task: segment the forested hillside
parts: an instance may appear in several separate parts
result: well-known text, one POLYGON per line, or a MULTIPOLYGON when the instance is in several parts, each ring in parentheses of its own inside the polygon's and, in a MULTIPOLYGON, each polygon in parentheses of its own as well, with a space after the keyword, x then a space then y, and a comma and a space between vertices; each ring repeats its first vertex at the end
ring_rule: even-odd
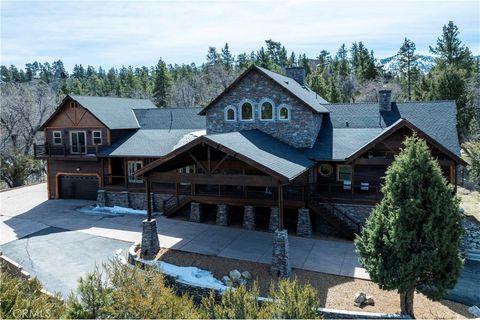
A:
MULTIPOLYGON (((480 131, 480 60, 461 42, 459 30, 452 21, 439 30, 438 41, 430 47, 430 56, 419 56, 414 42, 406 38, 399 46, 398 54, 380 61, 362 41, 341 45, 337 52, 332 53, 318 48, 318 57, 309 57, 301 53, 290 52, 279 42, 267 39, 264 46, 249 53, 241 53, 235 56, 230 50, 228 44, 219 49, 212 47, 208 48, 205 62, 200 65, 190 64, 172 65, 160 58, 156 65, 136 67, 127 66, 109 68, 77 65, 71 70, 66 70, 61 60, 50 62, 34 62, 21 66, 1 66, 2 109, 1 114, 1 179, 10 187, 24 184, 41 173, 41 165, 31 158, 32 147, 37 129, 53 110, 58 102, 67 94, 149 98, 159 107, 181 107, 204 106, 230 84, 232 80, 252 63, 283 74, 286 67, 299 66, 306 68, 308 85, 321 96, 332 103, 347 102, 376 101, 378 89, 385 87, 392 89, 395 101, 420 100, 456 100, 458 109, 458 131, 462 142, 469 142, 467 148, 479 139, 480 131)), ((475 147, 474 152, 480 153, 475 147)))

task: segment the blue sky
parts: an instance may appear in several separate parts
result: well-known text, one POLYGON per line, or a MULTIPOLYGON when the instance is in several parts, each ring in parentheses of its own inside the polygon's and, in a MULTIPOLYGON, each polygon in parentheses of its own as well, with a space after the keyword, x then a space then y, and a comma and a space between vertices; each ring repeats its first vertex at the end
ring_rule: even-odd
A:
POLYGON ((282 42, 289 51, 302 52, 313 58, 323 49, 334 53, 343 42, 349 46, 352 41, 362 41, 381 58, 395 55, 405 36, 416 42, 418 53, 428 53, 428 45, 434 45, 441 32, 442 26, 452 19, 461 31, 460 38, 476 55, 480 54, 480 1, 310 1, 300 0, 278 1, 17 1, 1 0, 1 64, 23 66, 26 62, 62 60, 69 71, 77 63, 103 67, 154 65, 160 56, 168 63, 203 63, 208 46, 222 47, 227 41, 233 53, 249 52, 263 46, 265 38, 282 42))

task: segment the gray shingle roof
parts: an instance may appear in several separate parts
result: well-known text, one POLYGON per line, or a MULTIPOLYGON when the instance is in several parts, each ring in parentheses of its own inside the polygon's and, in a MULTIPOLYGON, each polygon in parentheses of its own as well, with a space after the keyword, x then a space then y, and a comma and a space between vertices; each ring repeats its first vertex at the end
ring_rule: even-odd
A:
POLYGON ((328 105, 328 102, 306 86, 301 85, 293 79, 276 73, 264 68, 259 67, 255 65, 250 66, 243 74, 236 78, 234 82, 204 108, 200 112, 201 115, 205 115, 207 110, 219 99, 227 92, 234 89, 236 83, 250 72, 254 70, 270 78, 275 82, 284 88, 303 102, 315 112, 320 113, 328 113, 329 111, 324 105, 328 105))
POLYGON ((258 130, 247 130, 249 131, 232 132, 228 133, 208 135, 204 137, 250 159, 274 171, 290 180, 293 179, 313 166, 313 163, 302 150, 293 148, 282 142, 258 130))
POLYGON ((204 116, 199 116, 198 113, 201 108, 162 108, 158 109, 134 110, 136 116, 141 128, 146 129, 205 129, 206 125, 206 121, 204 116))
POLYGON ((90 112, 110 129, 136 129, 140 127, 132 110, 139 109, 157 109, 155 105, 148 99, 137 99, 108 97, 101 97, 85 96, 71 95, 70 97, 76 101, 90 112))
POLYGON ((330 111, 323 105, 329 104, 328 102, 312 90, 306 86, 303 86, 291 78, 278 74, 267 69, 256 66, 256 68, 260 70, 271 78, 277 83, 289 91, 298 98, 308 105, 318 113, 327 113, 330 111))
POLYGON ((171 130, 167 129, 141 129, 127 135, 120 140, 100 151, 99 156, 122 157, 161 157, 169 153, 180 146, 193 140, 204 133, 190 129, 175 129, 171 130))
POLYGON ((320 160, 343 160, 354 152, 359 149, 374 138, 384 130, 396 123, 400 119, 406 119, 425 133, 456 155, 460 157, 460 147, 457 134, 456 123, 456 106, 454 101, 430 101, 426 102, 416 102, 392 103, 392 111, 379 112, 379 108, 377 102, 352 104, 332 104, 326 105, 330 112, 329 116, 324 117, 321 130, 315 145, 308 153, 310 157, 320 160))

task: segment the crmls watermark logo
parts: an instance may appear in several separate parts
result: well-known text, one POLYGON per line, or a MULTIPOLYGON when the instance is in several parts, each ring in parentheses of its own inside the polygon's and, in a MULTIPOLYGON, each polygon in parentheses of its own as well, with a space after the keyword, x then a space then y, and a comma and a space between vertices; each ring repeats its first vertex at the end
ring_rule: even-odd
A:
POLYGON ((12 311, 12 315, 16 318, 31 319, 52 318, 51 317, 50 309, 41 309, 37 310, 25 309, 16 309, 12 311))

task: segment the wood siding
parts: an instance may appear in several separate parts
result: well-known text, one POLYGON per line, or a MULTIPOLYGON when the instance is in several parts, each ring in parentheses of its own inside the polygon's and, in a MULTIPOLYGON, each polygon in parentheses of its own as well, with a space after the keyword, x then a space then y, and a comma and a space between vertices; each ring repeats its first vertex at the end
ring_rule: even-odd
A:
POLYGON ((58 177, 61 175, 94 175, 99 177, 99 181, 101 181, 101 166, 100 161, 71 161, 51 160, 47 160, 48 184, 49 199, 56 199, 59 195, 57 194, 58 186, 58 177), (79 171, 76 169, 79 168, 79 171))

